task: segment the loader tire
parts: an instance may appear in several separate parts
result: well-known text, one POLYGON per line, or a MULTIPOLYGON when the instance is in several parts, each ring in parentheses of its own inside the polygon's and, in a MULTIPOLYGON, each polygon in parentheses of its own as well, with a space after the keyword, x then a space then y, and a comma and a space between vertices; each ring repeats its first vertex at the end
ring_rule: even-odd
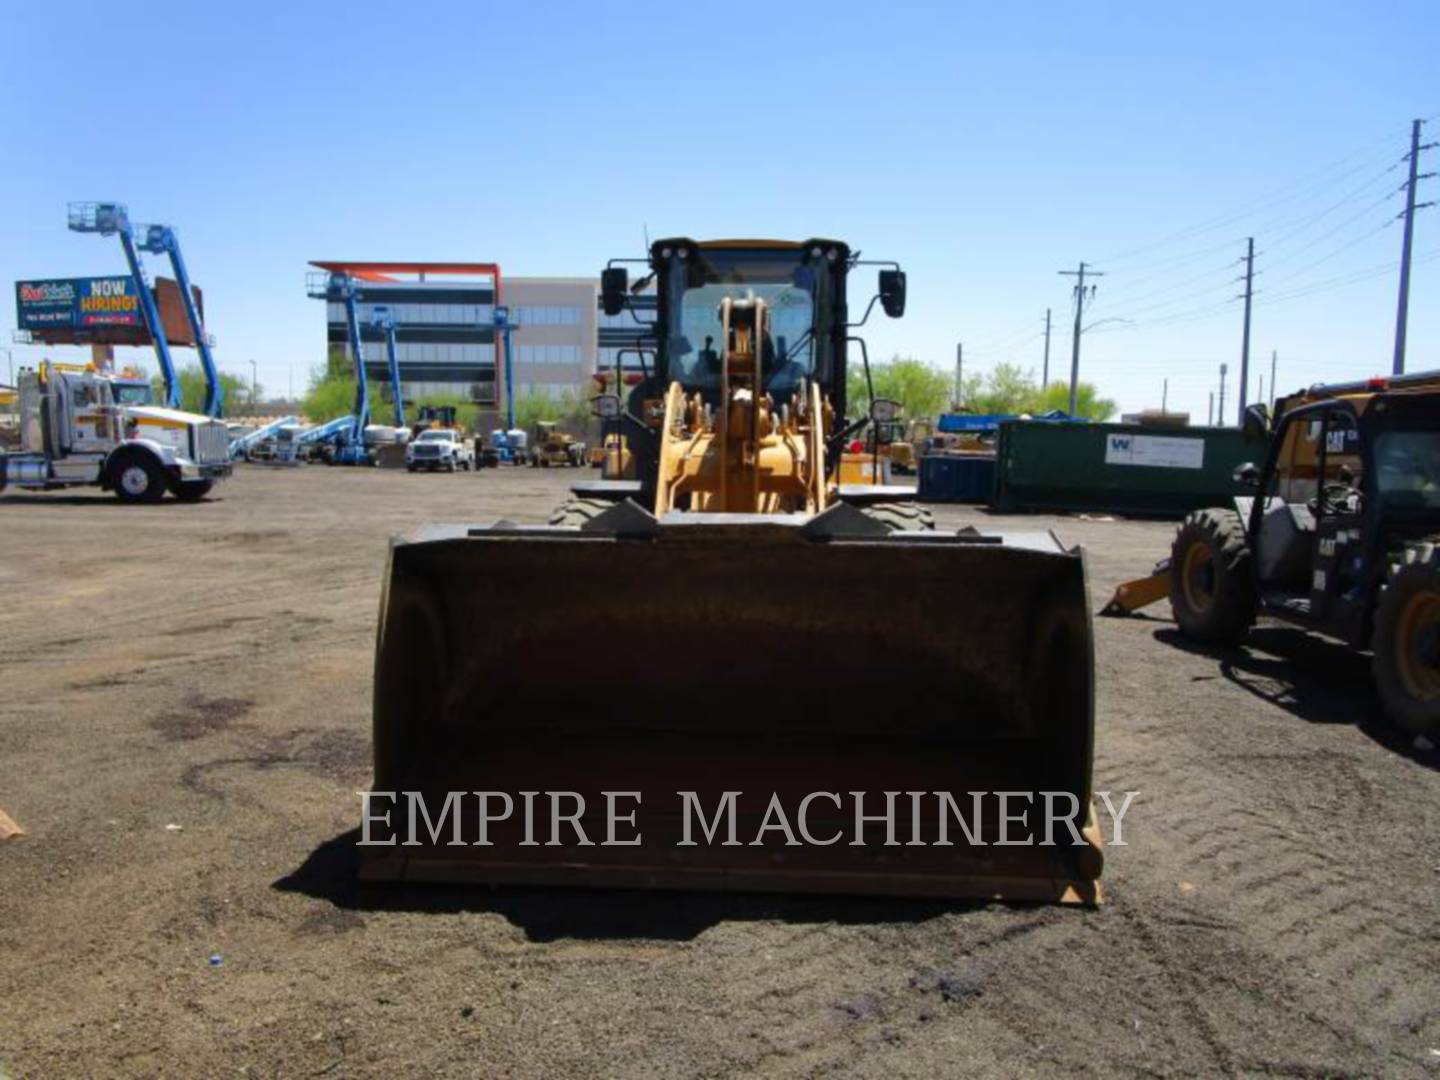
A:
POLYGON ((1378 695, 1388 715, 1397 726, 1408 733, 1431 736, 1440 733, 1440 537, 1407 544, 1403 555, 1392 563, 1376 609, 1372 667, 1378 695))
POLYGON ((933 531, 935 526, 932 512, 927 507, 913 502, 886 502, 871 505, 863 508, 863 512, 887 525, 894 531, 933 531))
POLYGON ((1243 640, 1256 620, 1257 598, 1250 566, 1251 555, 1239 515, 1232 510, 1217 508, 1191 512, 1179 529, 1172 547, 1170 594, 1172 613, 1183 634, 1195 641, 1235 646, 1243 640))
POLYGON ((574 498, 560 504, 552 514, 548 523, 553 526, 583 526, 597 516, 615 505, 612 501, 597 499, 574 498))

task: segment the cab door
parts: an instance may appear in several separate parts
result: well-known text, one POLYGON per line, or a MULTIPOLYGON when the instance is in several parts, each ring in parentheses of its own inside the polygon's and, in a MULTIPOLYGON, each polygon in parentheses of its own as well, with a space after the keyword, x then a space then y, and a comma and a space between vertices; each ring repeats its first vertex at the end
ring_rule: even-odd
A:
POLYGON ((1349 636, 1353 622, 1364 614, 1366 598, 1365 561, 1363 557, 1363 497, 1360 485, 1364 472, 1357 416, 1347 407, 1338 406, 1324 412, 1320 424, 1315 496, 1311 501, 1315 518, 1313 569, 1311 588, 1311 617, 1338 636, 1349 636))
POLYGON ((105 453, 114 445, 113 431, 114 411, 108 384, 104 380, 87 377, 75 378, 67 378, 65 398, 68 414, 69 451, 77 453, 105 453))

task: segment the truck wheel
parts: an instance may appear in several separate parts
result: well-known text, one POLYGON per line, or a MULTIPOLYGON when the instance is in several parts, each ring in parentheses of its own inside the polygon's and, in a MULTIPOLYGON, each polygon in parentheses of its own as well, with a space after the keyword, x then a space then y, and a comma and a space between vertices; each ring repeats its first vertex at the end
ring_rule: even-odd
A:
POLYGON ((608 500, 575 498, 560 504, 549 518, 548 525, 581 526, 617 504, 608 500))
POLYGON ((143 452, 131 452, 119 457, 112 463, 110 471, 110 482, 112 489, 120 501, 128 503, 155 503, 162 499, 167 488, 166 477, 161 467, 151 456, 143 452))
POLYGON ((1251 555, 1239 515, 1231 510, 1217 508, 1191 512, 1180 528, 1172 545, 1170 595, 1173 616, 1184 635, 1200 642, 1233 645, 1240 644, 1256 620, 1257 598, 1250 567, 1251 555))
POLYGON ((203 479, 198 481, 176 482, 171 484, 170 489, 173 496, 181 501, 193 502, 205 497, 212 489, 215 482, 211 479, 203 479))
POLYGON ((1373 647, 1373 671, 1377 690, 1386 712, 1398 727, 1410 733, 1432 735, 1440 731, 1440 538, 1408 544, 1402 558, 1391 565, 1387 582, 1383 587, 1377 608, 1373 647))
POLYGON ((862 508, 865 514, 878 520, 889 526, 894 531, 933 531, 935 526, 932 512, 926 507, 914 502, 881 502, 862 508))
POLYGON ((418 466, 412 463, 408 463, 406 467, 407 472, 412 473, 417 472, 418 466))

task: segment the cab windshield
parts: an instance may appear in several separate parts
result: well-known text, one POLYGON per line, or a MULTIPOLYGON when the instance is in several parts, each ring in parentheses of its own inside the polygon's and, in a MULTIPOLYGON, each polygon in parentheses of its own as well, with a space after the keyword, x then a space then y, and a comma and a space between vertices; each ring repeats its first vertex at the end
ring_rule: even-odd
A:
POLYGON ((115 403, 119 405, 147 405, 153 403, 153 394, 152 387, 147 383, 134 383, 112 382, 112 392, 115 403))
POLYGON ((1391 510, 1422 509, 1428 511, 1440 511, 1440 429, 1384 432, 1375 439, 1376 483, 1382 503, 1391 510))
POLYGON ((450 430, 430 430, 422 433, 419 438, 419 441, 430 442, 442 441, 447 442, 455 441, 455 432, 450 430))
POLYGON ((689 389, 719 389, 722 348, 721 302, 726 296, 736 300, 763 300, 770 312, 770 331, 762 343, 762 365, 765 389, 773 394, 789 394, 803 378, 814 376, 829 346, 829 334, 814 332, 829 319, 829 265, 822 260, 807 260, 803 251, 791 248, 775 250, 699 250, 688 259, 671 262, 667 335, 669 375, 689 389))

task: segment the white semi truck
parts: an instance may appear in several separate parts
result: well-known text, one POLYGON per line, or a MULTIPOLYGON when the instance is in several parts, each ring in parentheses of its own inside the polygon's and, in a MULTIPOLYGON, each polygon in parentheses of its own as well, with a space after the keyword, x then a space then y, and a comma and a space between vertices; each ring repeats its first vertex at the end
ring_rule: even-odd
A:
POLYGON ((157 502, 168 491, 180 500, 194 501, 210 491, 215 481, 232 473, 226 423, 197 414, 154 405, 151 385, 136 373, 116 374, 86 366, 42 362, 37 370, 22 370, 18 376, 20 450, 0 454, 0 491, 9 486, 41 490, 90 485, 111 491, 123 502, 157 502))

